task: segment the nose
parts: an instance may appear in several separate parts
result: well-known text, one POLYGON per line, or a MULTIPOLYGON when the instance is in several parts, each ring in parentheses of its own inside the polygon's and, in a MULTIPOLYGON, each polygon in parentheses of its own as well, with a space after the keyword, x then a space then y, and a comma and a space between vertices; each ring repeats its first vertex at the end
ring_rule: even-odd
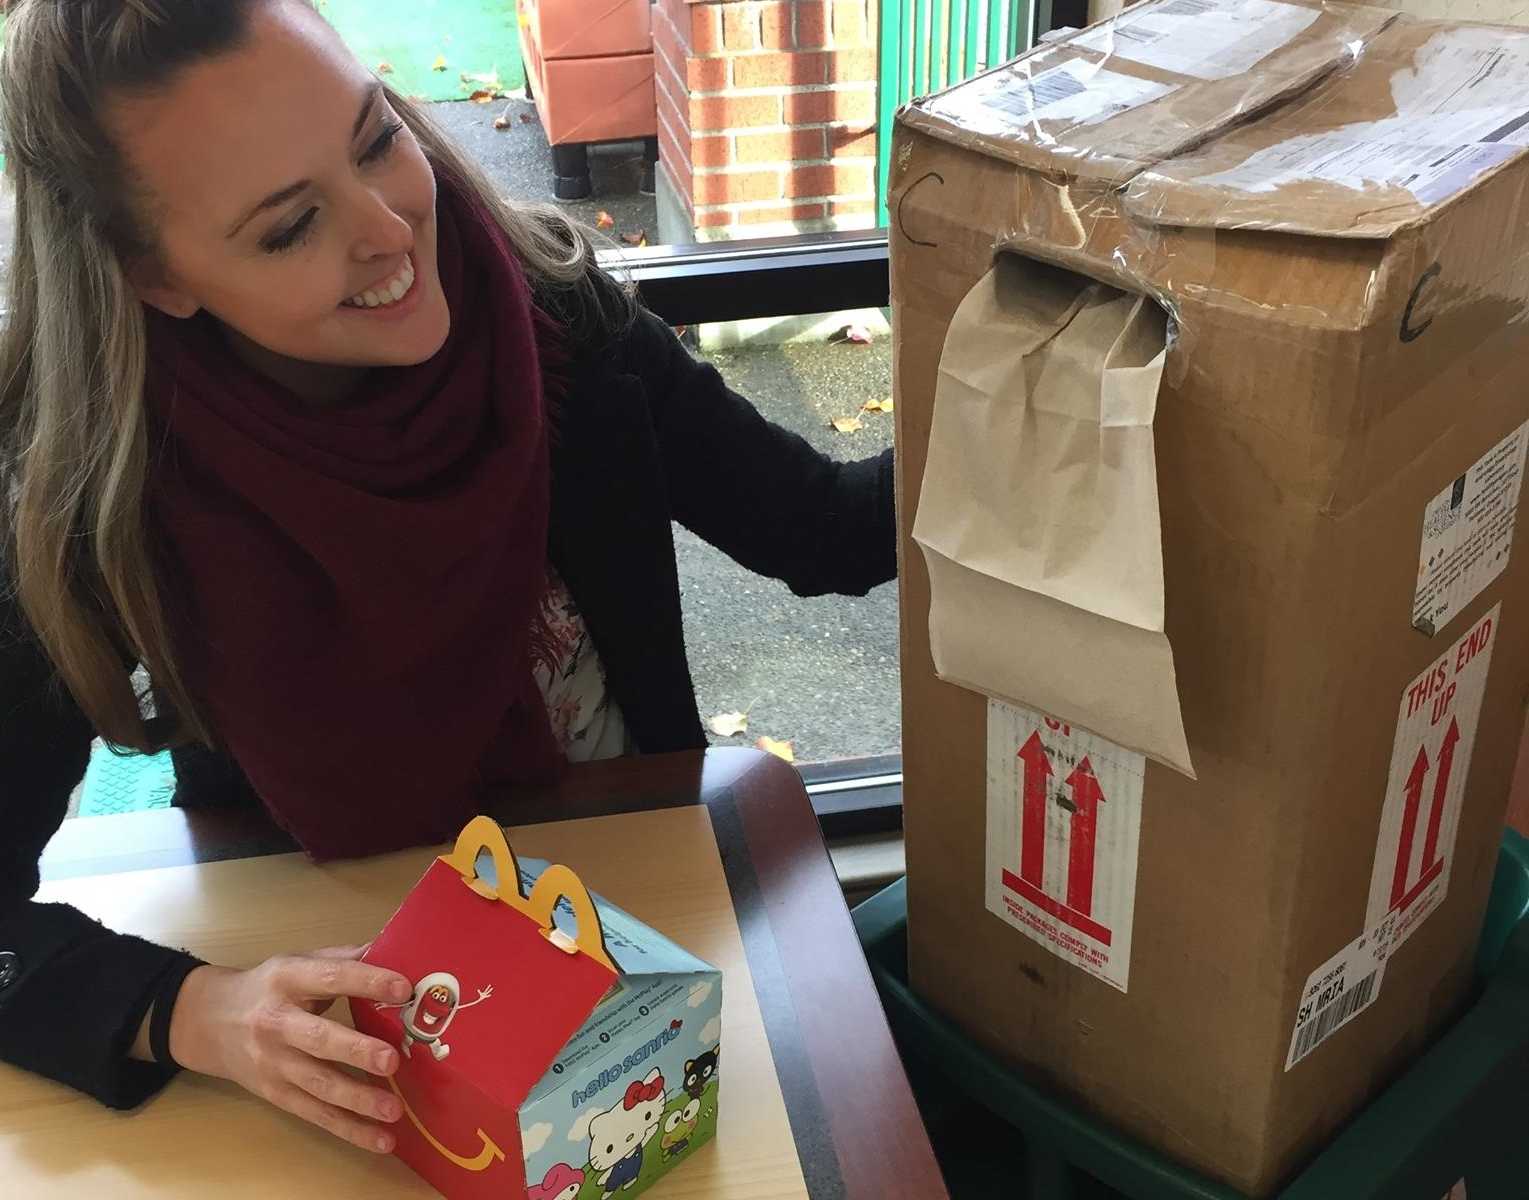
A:
POLYGON ((362 188, 358 192, 355 208, 355 237, 353 253, 358 261, 366 262, 402 256, 413 248, 414 233, 409 221, 395 210, 384 195, 374 189, 362 188))

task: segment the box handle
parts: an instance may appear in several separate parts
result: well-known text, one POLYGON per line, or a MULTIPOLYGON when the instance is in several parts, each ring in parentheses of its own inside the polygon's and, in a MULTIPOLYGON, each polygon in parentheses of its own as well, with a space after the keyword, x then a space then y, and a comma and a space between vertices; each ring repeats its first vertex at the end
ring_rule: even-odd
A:
POLYGON ((529 899, 522 889, 518 861, 500 825, 490 817, 479 814, 464 827, 452 852, 440 858, 460 873, 465 884, 484 899, 497 900, 537 922, 544 937, 567 953, 583 952, 619 975, 619 971, 608 953, 598 912, 586 887, 572 869, 563 865, 550 865, 536 883, 529 899), (559 900, 567 898, 577 922, 577 938, 570 939, 557 928, 552 917, 559 900), (487 848, 494 862, 498 883, 497 889, 477 874, 477 858, 487 848))

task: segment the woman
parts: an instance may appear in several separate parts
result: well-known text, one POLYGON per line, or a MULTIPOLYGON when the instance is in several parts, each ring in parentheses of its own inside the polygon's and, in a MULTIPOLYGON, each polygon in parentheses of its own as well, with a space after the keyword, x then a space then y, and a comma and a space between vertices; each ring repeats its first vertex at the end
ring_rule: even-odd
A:
POLYGON ((106 930, 69 907, 35 904, 38 854, 60 823, 96 732, 118 747, 174 749, 180 805, 261 803, 318 859, 445 840, 500 791, 551 776, 566 758, 703 746, 681 635, 672 519, 802 594, 860 593, 895 574, 890 456, 841 467, 762 419, 593 265, 588 239, 556 213, 508 208, 414 108, 373 79, 302 0, 20 0, 9 16, 2 78, 7 147, 17 195, 17 240, 0 366, 0 482, 6 575, 0 593, 0 808, 11 832, 0 865, 0 1057, 128 1108, 162 1086, 178 1066, 224 1077, 360 1146, 388 1152, 401 1106, 377 1079, 397 1069, 397 1052, 321 1016, 340 995, 399 1001, 408 981, 359 961, 358 947, 289 955, 237 972, 106 930), (153 696, 134 694, 132 666, 148 668, 153 696))

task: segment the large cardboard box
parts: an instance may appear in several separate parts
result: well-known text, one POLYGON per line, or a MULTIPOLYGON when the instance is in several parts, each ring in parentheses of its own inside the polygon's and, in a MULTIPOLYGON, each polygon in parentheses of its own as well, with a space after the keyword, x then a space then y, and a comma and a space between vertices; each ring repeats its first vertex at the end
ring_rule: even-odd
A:
POLYGON ((905 801, 912 983, 985 1046, 1117 1127, 1250 1194, 1271 1192, 1419 1051, 1464 1002, 1520 736, 1529 668, 1529 568, 1512 549, 1529 420, 1529 157, 1529 34, 1413 21, 1368 7, 1263 0, 1152 0, 899 114, 890 194, 901 554, 905 801))

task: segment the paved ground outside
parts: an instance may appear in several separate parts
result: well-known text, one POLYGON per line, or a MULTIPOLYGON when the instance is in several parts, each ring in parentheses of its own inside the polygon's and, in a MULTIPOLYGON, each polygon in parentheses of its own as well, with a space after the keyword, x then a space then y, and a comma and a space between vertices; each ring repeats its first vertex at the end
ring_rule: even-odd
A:
MULTIPOLYGON (((688 646, 703 719, 716 713, 749 710, 749 742, 759 735, 791 740, 800 762, 895 752, 900 750, 900 703, 898 685, 898 605, 896 583, 883 585, 864 598, 799 598, 782 585, 753 575, 686 531, 676 530, 688 646)), ((796 431, 824 452, 842 459, 866 457, 892 444, 892 414, 865 415, 863 430, 846 436, 828 428, 831 417, 854 414, 864 402, 890 396, 890 342, 883 340, 867 346, 799 344, 720 351, 708 355, 737 392, 750 398, 770 420, 796 431)))
MULTIPOLYGON (((552 154, 531 102, 518 98, 489 104, 453 102, 428 105, 428 114, 485 168, 507 197, 552 203, 552 154), (506 128, 495 129, 495 120, 503 115, 507 120, 506 128)), ((587 200, 558 205, 590 226, 605 225, 602 212, 611 219, 605 232, 614 245, 621 245, 620 236, 647 234, 651 241, 657 241, 656 198, 638 192, 642 166, 642 144, 634 142, 594 146, 589 151, 592 192, 587 200)))

